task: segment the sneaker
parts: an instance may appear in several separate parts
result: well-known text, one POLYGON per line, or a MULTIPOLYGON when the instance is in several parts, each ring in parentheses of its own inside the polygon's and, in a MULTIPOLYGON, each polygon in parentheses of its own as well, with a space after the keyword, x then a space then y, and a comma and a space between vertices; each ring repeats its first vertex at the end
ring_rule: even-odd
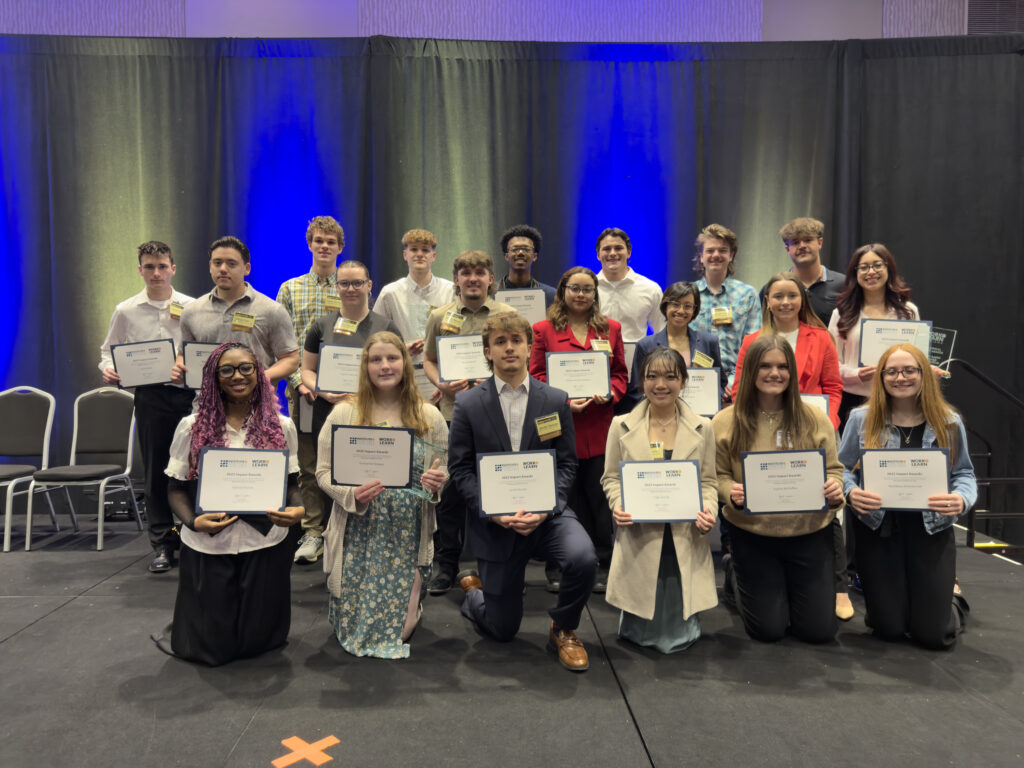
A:
POLYGON ((427 585, 427 593, 433 596, 440 596, 446 594, 452 589, 455 581, 451 574, 443 570, 439 569, 427 585))
POLYGON ((160 547, 155 550, 155 556, 149 566, 150 573, 161 573, 169 571, 173 564, 173 554, 171 550, 165 547, 160 547))
POLYGON ((304 534, 299 541, 297 549, 294 558, 295 563, 309 564, 314 563, 322 556, 324 550, 323 537, 310 534, 304 534))

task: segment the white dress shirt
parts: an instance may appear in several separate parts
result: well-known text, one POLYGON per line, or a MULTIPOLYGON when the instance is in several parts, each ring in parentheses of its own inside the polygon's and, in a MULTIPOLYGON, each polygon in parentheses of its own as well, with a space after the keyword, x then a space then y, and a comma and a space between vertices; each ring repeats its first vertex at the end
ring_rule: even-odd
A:
POLYGON ((622 337, 624 342, 635 342, 647 336, 649 325, 653 334, 665 328, 666 322, 659 309, 663 294, 658 284, 630 269, 621 280, 613 282, 608 279, 603 269, 597 274, 598 279, 600 310, 604 315, 618 321, 622 327, 622 337))
POLYGON ((520 448, 523 427, 528 400, 530 375, 526 375, 522 383, 515 387, 507 383, 495 375, 493 379, 499 398, 499 402, 511 442, 512 451, 518 452, 520 448))
POLYGON ((98 367, 101 372, 108 368, 114 368, 110 349, 112 345, 156 340, 166 338, 173 339, 176 353, 180 347, 181 341, 180 320, 170 315, 170 305, 172 301, 184 306, 194 299, 177 291, 172 292, 171 298, 161 301, 149 299, 144 289, 139 293, 119 303, 112 314, 107 335, 100 347, 101 357, 98 367))

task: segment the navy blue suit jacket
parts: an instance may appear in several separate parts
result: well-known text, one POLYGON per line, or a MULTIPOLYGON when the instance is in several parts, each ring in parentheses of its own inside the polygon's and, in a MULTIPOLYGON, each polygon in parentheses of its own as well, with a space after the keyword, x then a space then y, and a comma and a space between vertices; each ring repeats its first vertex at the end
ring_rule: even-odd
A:
MULTIPOLYGON (((477 470, 477 453, 512 452, 511 443, 493 377, 473 388, 457 394, 450 427, 448 469, 467 510, 467 542, 475 555, 483 560, 505 561, 511 556, 515 542, 519 534, 482 517, 477 470)), ((558 510, 555 514, 575 515, 567 506, 568 493, 576 475, 577 463, 574 428, 566 392, 531 378, 519 450, 556 450, 556 482, 558 510), (560 436, 542 442, 537 433, 535 419, 558 412, 562 431, 560 436)))
MULTIPOLYGON (((646 356, 657 347, 669 347, 666 329, 659 332, 645 337, 637 343, 633 362, 630 382, 627 395, 635 405, 643 398, 643 384, 641 380, 642 363, 646 356)), ((724 392, 727 385, 727 378, 722 363, 718 337, 713 334, 688 327, 687 332, 691 353, 701 352, 709 356, 714 362, 713 367, 717 367, 720 372, 720 390, 724 392)))

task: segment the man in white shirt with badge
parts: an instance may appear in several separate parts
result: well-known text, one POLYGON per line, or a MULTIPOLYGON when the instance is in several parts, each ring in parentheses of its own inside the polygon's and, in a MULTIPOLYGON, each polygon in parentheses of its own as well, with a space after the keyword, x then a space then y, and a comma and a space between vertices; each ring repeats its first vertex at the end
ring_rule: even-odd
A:
MULTIPOLYGON (((179 542, 167 497, 167 478, 163 470, 167 464, 171 442, 178 423, 190 411, 193 395, 190 390, 167 384, 155 384, 136 387, 134 392, 137 429, 144 471, 144 492, 150 541, 155 553, 148 569, 154 573, 166 572, 172 567, 179 542)), ((112 315, 108 332, 101 346, 100 370, 105 384, 117 387, 121 378, 115 370, 111 353, 111 345, 171 338, 176 350, 181 341, 180 320, 183 308, 194 299, 173 289, 172 281, 176 267, 170 246, 158 241, 150 241, 138 246, 139 272, 145 283, 144 290, 117 305, 112 315)))
POLYGON ((617 228, 608 228, 601 232, 597 240, 597 257, 603 269, 597 274, 601 311, 604 315, 620 322, 622 326, 622 337, 624 342, 636 342, 648 334, 648 327, 655 333, 663 329, 666 322, 659 309, 663 293, 658 284, 634 271, 628 264, 632 248, 630 238, 626 232, 617 228))
POLYGON ((422 397, 429 402, 436 404, 441 401, 442 393, 425 375, 423 363, 423 355, 427 317, 436 308, 452 302, 455 298, 455 290, 453 281, 432 274, 432 267, 437 255, 437 241, 433 233, 424 229, 412 229, 402 237, 403 259, 407 264, 409 271, 407 276, 383 286, 372 310, 389 319, 400 331, 412 358, 417 385, 422 397))

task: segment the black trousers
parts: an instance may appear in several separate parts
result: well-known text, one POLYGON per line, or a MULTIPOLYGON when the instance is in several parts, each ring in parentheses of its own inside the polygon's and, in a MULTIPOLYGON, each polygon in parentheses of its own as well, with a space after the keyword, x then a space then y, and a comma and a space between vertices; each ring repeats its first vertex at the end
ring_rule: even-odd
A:
POLYGON ((285 644, 290 627, 290 571, 301 526, 291 526, 285 539, 271 547, 234 555, 211 555, 200 553, 186 546, 182 547, 178 588, 171 635, 171 646, 176 656, 216 667, 235 659, 253 657, 285 644))
POLYGON ((169 460, 169 450, 175 430, 182 418, 190 413, 194 395, 191 390, 161 385, 136 387, 134 398, 137 429, 144 470, 144 490, 150 542, 154 548, 163 547, 174 549, 178 548, 178 537, 173 531, 174 521, 168 501, 167 487, 168 479, 164 472, 169 460))
POLYGON ((803 641, 818 643, 832 641, 837 630, 833 581, 833 545, 830 525, 817 532, 800 536, 776 538, 754 534, 734 525, 730 527, 737 603, 747 634, 754 639, 769 642, 780 640, 788 631, 803 641))
POLYGON ((866 623, 878 635, 887 639, 902 639, 908 635, 923 646, 934 649, 949 649, 956 643, 958 624, 952 601, 956 564, 956 546, 952 527, 934 534, 926 532, 921 513, 888 513, 880 529, 874 531, 859 521, 851 521, 856 542, 857 563, 863 586, 866 606, 866 623))
POLYGON ((579 626, 581 615, 594 585, 597 561, 591 540, 577 519, 561 514, 545 522, 529 536, 517 536, 511 557, 504 561, 478 560, 478 566, 483 589, 468 592, 461 607, 462 615, 472 621, 482 633, 498 641, 511 641, 519 630, 523 613, 523 590, 526 566, 532 557, 538 557, 561 568, 561 585, 556 606, 548 612, 555 624, 561 629, 574 630, 579 626))
POLYGON ((438 571, 449 574, 452 578, 456 575, 464 543, 465 527, 465 508, 454 482, 449 482, 443 490, 435 511, 437 526, 434 536, 435 561, 438 571))
POLYGON ((568 505, 575 513, 580 523, 589 536, 593 544, 600 568, 607 570, 611 561, 613 538, 613 524, 611 512, 601 485, 601 478, 604 472, 605 459, 604 455, 579 460, 576 477, 568 495, 568 505))

